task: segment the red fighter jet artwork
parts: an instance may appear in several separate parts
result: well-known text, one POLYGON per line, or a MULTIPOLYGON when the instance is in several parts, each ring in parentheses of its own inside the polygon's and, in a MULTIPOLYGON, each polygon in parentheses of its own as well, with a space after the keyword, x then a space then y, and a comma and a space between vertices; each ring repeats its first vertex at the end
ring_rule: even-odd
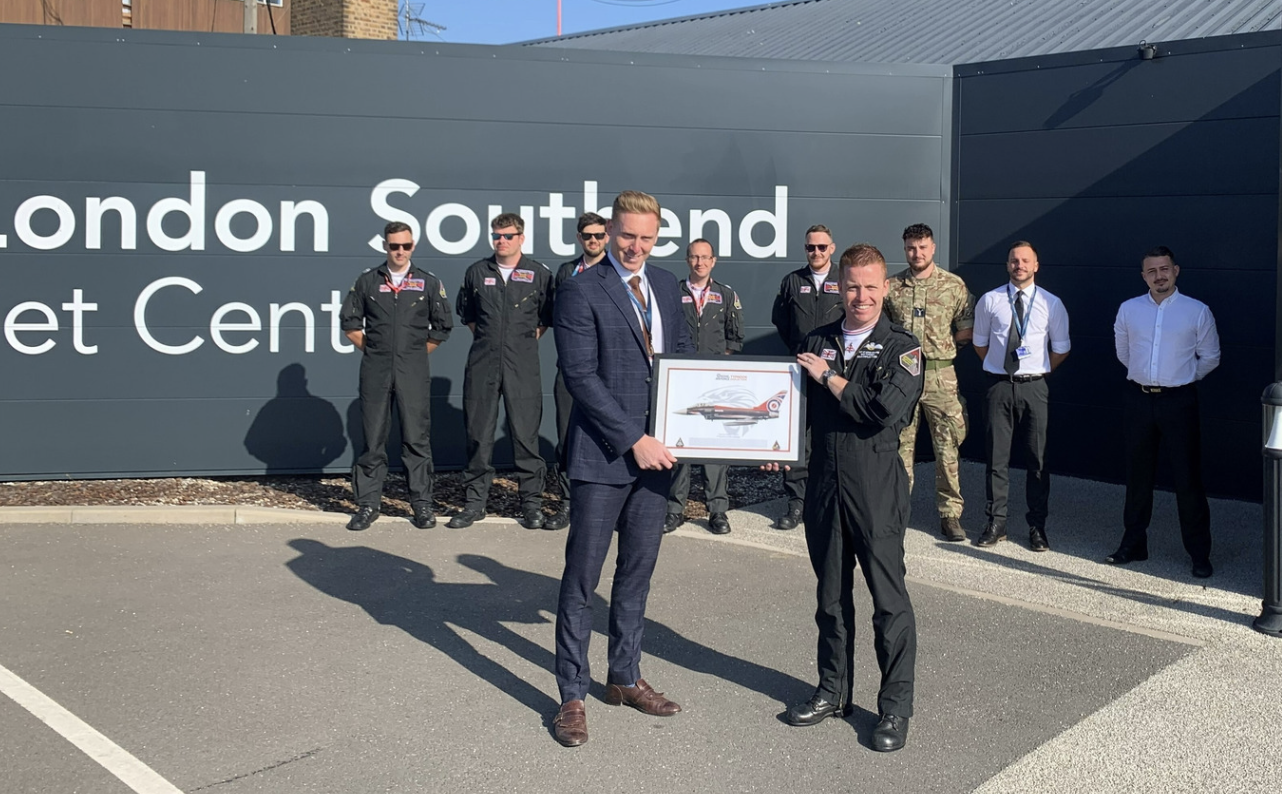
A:
MULTIPOLYGON (((745 404, 725 404, 710 402, 703 402, 673 413, 680 415, 695 415, 702 416, 709 421, 722 422, 728 427, 745 427, 752 426, 761 421, 778 418, 780 410, 787 395, 787 391, 781 391, 757 405, 745 404)), ((736 400, 728 400, 724 402, 740 402, 736 400)))

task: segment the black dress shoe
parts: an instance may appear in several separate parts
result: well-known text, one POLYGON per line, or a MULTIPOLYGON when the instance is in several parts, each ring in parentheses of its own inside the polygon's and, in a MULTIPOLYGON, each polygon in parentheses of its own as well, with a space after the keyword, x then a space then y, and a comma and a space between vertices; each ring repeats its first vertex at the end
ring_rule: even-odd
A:
POLYGON ((568 505, 563 503, 562 508, 556 513, 545 519, 543 529, 554 531, 564 529, 570 524, 570 517, 568 505))
POLYGON ((684 523, 684 516, 680 513, 668 513, 665 518, 663 529, 663 534, 671 533, 684 523))
POLYGON ((709 526, 710 532, 714 534, 721 535, 727 534, 731 532, 731 526, 725 513, 715 513, 710 515, 709 526))
POLYGON ((784 718, 787 723, 794 726, 809 726, 817 724, 827 718, 834 716, 844 717, 848 712, 848 707, 831 702, 816 694, 806 702, 792 706, 787 711, 784 718))
POLYGON ((1121 548, 1105 558, 1105 563, 1113 565, 1125 565, 1132 562, 1145 561, 1148 559, 1148 553, 1146 548, 1140 549, 1132 549, 1121 548))
POLYGON ((465 508, 457 514, 448 522, 447 527, 454 529, 465 528, 470 527, 475 521, 482 520, 485 516, 485 509, 465 508))
POLYGON ((872 739, 873 749, 879 752, 889 752, 901 749, 905 745, 909 726, 909 718, 893 715, 883 715, 874 731, 872 739))
POLYGON ((1213 568, 1209 560, 1194 562, 1191 571, 1192 576, 1196 578, 1210 578, 1213 574, 1213 568))
POLYGON ((542 529, 545 524, 545 517, 541 507, 524 508, 523 514, 522 525, 528 529, 542 529))
POLYGON ((353 531, 362 531, 368 529, 377 516, 377 508, 369 506, 360 506, 347 525, 347 529, 353 531))
POLYGON ((945 540, 951 542, 960 542, 966 540, 966 535, 957 518, 951 517, 941 517, 940 521, 941 525, 941 533, 945 540))
POLYGON ((975 542, 975 545, 981 547, 990 547, 994 546, 998 543, 1007 539, 1007 535, 1004 524, 1000 524, 991 520, 986 526, 981 535, 975 542))
POLYGON ((789 505, 787 512, 776 521, 774 528, 781 530, 791 530, 796 528, 802 521, 802 507, 798 505, 789 505))
POLYGON ((423 529, 434 527, 436 524, 436 518, 432 510, 430 505, 424 504, 413 505, 413 515, 411 522, 416 528, 423 529))
POLYGON ((1030 549, 1035 552, 1043 552, 1049 550, 1049 547, 1043 527, 1030 527, 1029 536, 1029 541, 1030 549))

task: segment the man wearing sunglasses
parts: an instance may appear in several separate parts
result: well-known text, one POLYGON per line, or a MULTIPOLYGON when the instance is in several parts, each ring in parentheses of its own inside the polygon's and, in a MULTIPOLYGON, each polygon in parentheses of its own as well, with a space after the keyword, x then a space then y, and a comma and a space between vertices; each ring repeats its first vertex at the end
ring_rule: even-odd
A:
POLYGON ((494 255, 472 264, 467 270, 455 305, 459 317, 474 333, 464 376, 464 420, 467 437, 467 462, 463 478, 465 503, 463 510, 452 518, 447 527, 464 528, 484 518, 489 492, 495 472, 492 460, 500 397, 504 404, 512 444, 525 528, 544 528, 545 521, 541 505, 546 466, 539 452, 539 428, 543 414, 538 341, 552 321, 552 274, 546 266, 522 255, 524 220, 515 213, 503 213, 491 222, 494 255))
MULTIPOLYGON (((813 225, 806 231, 804 247, 808 265, 785 275, 773 306, 772 321, 790 355, 798 354, 807 335, 815 329, 839 319, 843 313, 838 274, 831 267, 831 258, 835 249, 830 229, 823 225, 813 225)), ((805 464, 810 454, 810 432, 806 432, 805 457, 800 464, 783 473, 783 484, 788 500, 786 511, 776 522, 775 529, 793 530, 801 523, 806 491, 807 468, 805 464)))
MULTIPOLYGON (((556 458, 556 476, 562 499, 560 511, 545 520, 545 529, 559 530, 569 526, 570 494, 566 440, 573 400, 566 388, 559 360, 554 388, 558 440, 555 452, 556 458)), ((608 240, 605 217, 589 210, 580 216, 577 223, 577 239, 582 251, 582 255, 560 265, 553 279, 553 290, 554 296, 565 281, 581 274, 604 259, 608 240)))
POLYGON ((353 493, 358 509, 346 528, 355 531, 367 530, 378 514, 388 465, 386 447, 393 399, 399 410, 402 439, 402 460, 405 465, 414 526, 427 529, 437 523, 432 508, 432 482, 433 466, 430 442, 430 385, 429 354, 450 335, 453 323, 445 289, 436 275, 412 266, 413 232, 404 222, 390 222, 383 231, 386 262, 359 275, 341 309, 341 327, 350 342, 362 351, 359 390, 365 447, 352 470, 353 493))

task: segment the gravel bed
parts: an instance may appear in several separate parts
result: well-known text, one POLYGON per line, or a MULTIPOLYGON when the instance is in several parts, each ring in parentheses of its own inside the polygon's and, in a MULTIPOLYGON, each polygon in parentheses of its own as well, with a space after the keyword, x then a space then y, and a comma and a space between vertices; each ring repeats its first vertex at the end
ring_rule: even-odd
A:
MULTIPOLYGON (((0 482, 0 506, 204 505, 230 505, 273 507, 348 513, 355 511, 349 479, 345 476, 313 475, 277 475, 254 477, 206 477, 0 482)), ((732 509, 783 496, 780 476, 745 467, 731 467, 729 474, 729 496, 732 509)), ((461 473, 455 472, 437 473, 434 488, 434 508, 438 515, 449 515, 462 509, 461 473)), ((487 503, 490 514, 519 519, 520 500, 515 481, 497 474, 487 503)), ((390 473, 384 492, 381 514, 407 517, 411 515, 404 474, 390 473)), ((696 469, 685 515, 688 519, 706 518, 702 474, 696 469)), ((548 491, 545 495, 545 511, 552 513, 559 507, 560 496, 548 491)))

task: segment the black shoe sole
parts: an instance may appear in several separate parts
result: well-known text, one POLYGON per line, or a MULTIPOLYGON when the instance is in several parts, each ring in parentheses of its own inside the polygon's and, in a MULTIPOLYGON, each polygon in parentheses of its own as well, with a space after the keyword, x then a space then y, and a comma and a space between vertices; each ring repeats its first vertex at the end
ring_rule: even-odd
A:
POLYGON ((1009 539, 1005 534, 991 539, 980 538, 975 541, 974 545, 983 548, 990 548, 1009 539))
POLYGON ((823 716, 807 721, 794 721, 789 714, 785 713, 783 720, 786 724, 796 727, 808 727, 819 724, 830 718, 844 718, 850 714, 852 709, 849 705, 844 707, 840 707, 831 712, 827 713, 823 716))

